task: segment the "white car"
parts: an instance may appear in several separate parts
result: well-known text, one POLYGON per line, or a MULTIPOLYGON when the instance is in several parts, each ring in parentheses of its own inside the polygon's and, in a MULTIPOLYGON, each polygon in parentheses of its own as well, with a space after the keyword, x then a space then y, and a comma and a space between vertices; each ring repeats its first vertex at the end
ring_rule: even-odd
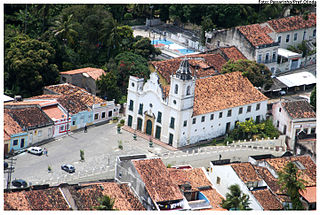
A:
POLYGON ((27 151, 30 153, 38 155, 42 155, 43 153, 43 149, 40 147, 30 147, 30 149, 29 147, 27 151))

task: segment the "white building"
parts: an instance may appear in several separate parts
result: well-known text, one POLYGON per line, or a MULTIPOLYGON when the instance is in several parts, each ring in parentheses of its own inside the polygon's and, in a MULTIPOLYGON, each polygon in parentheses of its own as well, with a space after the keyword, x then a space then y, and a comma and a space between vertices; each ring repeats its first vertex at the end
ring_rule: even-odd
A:
POLYGON ((248 79, 243 77, 240 72, 236 72, 199 79, 192 76, 189 67, 189 63, 186 59, 181 62, 180 68, 171 77, 170 85, 166 86, 161 86, 158 76, 155 72, 150 75, 150 79, 144 84, 144 80, 131 76, 129 80, 126 116, 128 126, 141 131, 175 147, 179 147, 195 143, 223 135, 231 129, 233 129, 237 121, 244 121, 252 118, 257 121, 261 121, 265 118, 267 109, 267 98, 255 88, 253 86, 248 79))

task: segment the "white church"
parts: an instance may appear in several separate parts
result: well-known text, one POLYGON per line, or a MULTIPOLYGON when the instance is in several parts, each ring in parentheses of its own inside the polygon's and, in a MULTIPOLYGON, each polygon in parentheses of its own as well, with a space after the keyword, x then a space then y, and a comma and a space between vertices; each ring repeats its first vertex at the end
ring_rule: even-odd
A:
POLYGON ((236 72, 197 79, 190 71, 188 59, 184 59, 181 63, 179 69, 171 77, 170 85, 162 86, 159 82, 159 78, 156 72, 151 73, 150 78, 145 84, 144 79, 140 79, 136 77, 130 76, 128 88, 126 117, 128 126, 152 136, 176 148, 195 143, 220 136, 233 129, 238 121, 242 122, 251 118, 258 122, 266 118, 267 106, 267 102, 268 98, 255 88, 247 78, 242 76, 240 72, 236 72))

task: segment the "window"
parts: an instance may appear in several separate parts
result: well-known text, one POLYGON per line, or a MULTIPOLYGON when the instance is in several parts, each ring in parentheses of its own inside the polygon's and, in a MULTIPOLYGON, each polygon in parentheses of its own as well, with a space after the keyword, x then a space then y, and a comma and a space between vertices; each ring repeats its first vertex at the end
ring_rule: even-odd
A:
POLYGON ((223 114, 223 112, 220 112, 219 114, 219 118, 222 118, 223 114))
POLYGON ((190 95, 190 86, 188 86, 187 89, 186 95, 190 95))
POLYGON ((105 118, 106 116, 105 112, 102 112, 101 118, 105 118))
POLYGON ((149 106, 151 109, 153 107, 152 103, 150 103, 149 106))
POLYGON ((251 106, 248 106, 247 108, 247 112, 251 112, 251 106))
POLYGON ((130 99, 129 110, 133 111, 133 107, 134 103, 132 99, 131 101, 130 99))
POLYGON ((232 114, 232 110, 228 110, 227 116, 230 117, 232 114))
POLYGON ((286 135, 287 127, 288 126, 284 125, 283 132, 284 135, 286 135))
POLYGON ((316 29, 314 29, 313 33, 313 37, 316 37, 316 29))
POLYGON ((304 31, 303 37, 303 41, 304 39, 305 41, 306 31, 304 31))
POLYGON ((279 128, 279 120, 277 120, 277 126, 275 127, 279 128))
POLYGON ((75 121, 72 121, 72 125, 74 126, 75 125, 75 121))
POLYGON ((265 63, 269 63, 269 53, 266 53, 265 59, 265 63))
POLYGON ((249 121, 250 119, 251 118, 246 118, 245 121, 249 121))
POLYGON ((191 123, 196 124, 196 118, 193 118, 193 122, 191 123))
POLYGON ((281 36, 278 36, 278 43, 281 43, 281 36))
POLYGON ((158 123, 161 123, 162 113, 158 111, 158 115, 157 120, 158 123))
POLYGON ((176 104, 176 100, 173 100, 173 104, 176 104))
POLYGON ((256 105, 256 110, 260 110, 260 103, 256 105))
POLYGON ((257 62, 260 63, 261 63, 262 59, 262 54, 259 54, 258 57, 257 62))
POLYGON ((187 125, 187 120, 185 120, 183 126, 186 127, 187 125))
POLYGON ((238 126, 238 124, 239 120, 235 121, 235 126, 233 127, 237 128, 238 126))
POLYGON ((214 114, 211 114, 210 119, 211 120, 215 119, 214 118, 214 114))
POLYGON ((97 113, 93 116, 95 116, 94 119, 97 120, 99 116, 99 114, 97 113))
POLYGON ((60 132, 65 130, 65 126, 63 125, 59 127, 60 132))
POLYGON ((219 177, 217 177, 216 184, 220 184, 221 178, 219 177))
POLYGON ((316 130, 315 126, 314 128, 313 126, 311 129, 311 134, 314 134, 316 130))
POLYGON ((18 144, 18 140, 14 140, 13 142, 13 146, 19 145, 18 144))
POLYGON ((294 41, 298 40, 297 39, 297 33, 295 33, 294 36, 294 41))
POLYGON ((25 139, 23 137, 20 142, 20 147, 23 148, 24 147, 25 139))
POLYGON ((242 114, 243 112, 243 107, 240 107, 239 110, 239 114, 242 114))
POLYGON ((277 60, 276 56, 276 52, 273 52, 272 58, 272 62, 276 62, 276 58, 277 60))
POLYGON ((174 129, 175 118, 173 117, 171 117, 170 126, 170 128, 174 129))
POLYGON ((286 37, 286 43, 288 43, 290 39, 290 35, 288 34, 286 37))
POLYGON ((139 108, 138 113, 140 115, 142 115, 143 109, 143 104, 139 104, 139 108))
POLYGON ((112 111, 109 111, 108 113, 108 117, 112 117, 112 111))
POLYGON ((205 116, 202 116, 201 121, 202 122, 206 121, 205 120, 205 116))
POLYGON ((39 130, 38 133, 38 137, 41 137, 42 135, 42 130, 39 130))
POLYGON ((260 116, 256 116, 256 123, 260 123, 260 116))
POLYGON ((279 108, 279 112, 281 112, 281 108, 279 108))
POLYGON ((174 93, 177 94, 178 94, 178 85, 176 83, 175 88, 175 89, 174 93))

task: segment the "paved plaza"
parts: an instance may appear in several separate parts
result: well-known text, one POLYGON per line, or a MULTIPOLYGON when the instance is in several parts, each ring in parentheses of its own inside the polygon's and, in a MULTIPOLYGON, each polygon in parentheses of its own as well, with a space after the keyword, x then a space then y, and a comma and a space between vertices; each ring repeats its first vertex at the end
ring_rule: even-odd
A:
MULTIPOLYGON (((224 160, 228 158, 232 161, 248 161, 248 156, 272 153, 277 156, 284 153, 281 151, 252 149, 221 146, 214 147, 192 148, 185 151, 172 151, 155 144, 151 149, 149 146, 149 141, 138 137, 135 141, 132 134, 126 131, 121 131, 121 135, 117 133, 116 124, 106 124, 98 126, 93 126, 88 128, 88 133, 80 132, 72 133, 40 147, 48 149, 48 156, 43 155, 41 156, 33 155, 25 152, 16 156, 15 166, 15 170, 12 176, 12 180, 16 178, 23 179, 34 185, 43 184, 57 185, 61 183, 74 183, 114 178, 114 172, 116 157, 122 155, 145 154, 149 157, 161 157, 165 164, 178 165, 190 164, 194 167, 209 167, 210 161, 219 159, 220 154, 224 160), (73 164, 76 170, 75 173, 70 174, 60 169, 62 164, 73 164), (80 161, 80 150, 84 150, 85 160, 80 161), (121 140, 123 147, 122 151, 118 146, 121 140), (52 172, 48 173, 48 166, 52 167, 52 172)), ((4 174, 4 186, 6 186, 7 180, 7 174, 4 174)))

